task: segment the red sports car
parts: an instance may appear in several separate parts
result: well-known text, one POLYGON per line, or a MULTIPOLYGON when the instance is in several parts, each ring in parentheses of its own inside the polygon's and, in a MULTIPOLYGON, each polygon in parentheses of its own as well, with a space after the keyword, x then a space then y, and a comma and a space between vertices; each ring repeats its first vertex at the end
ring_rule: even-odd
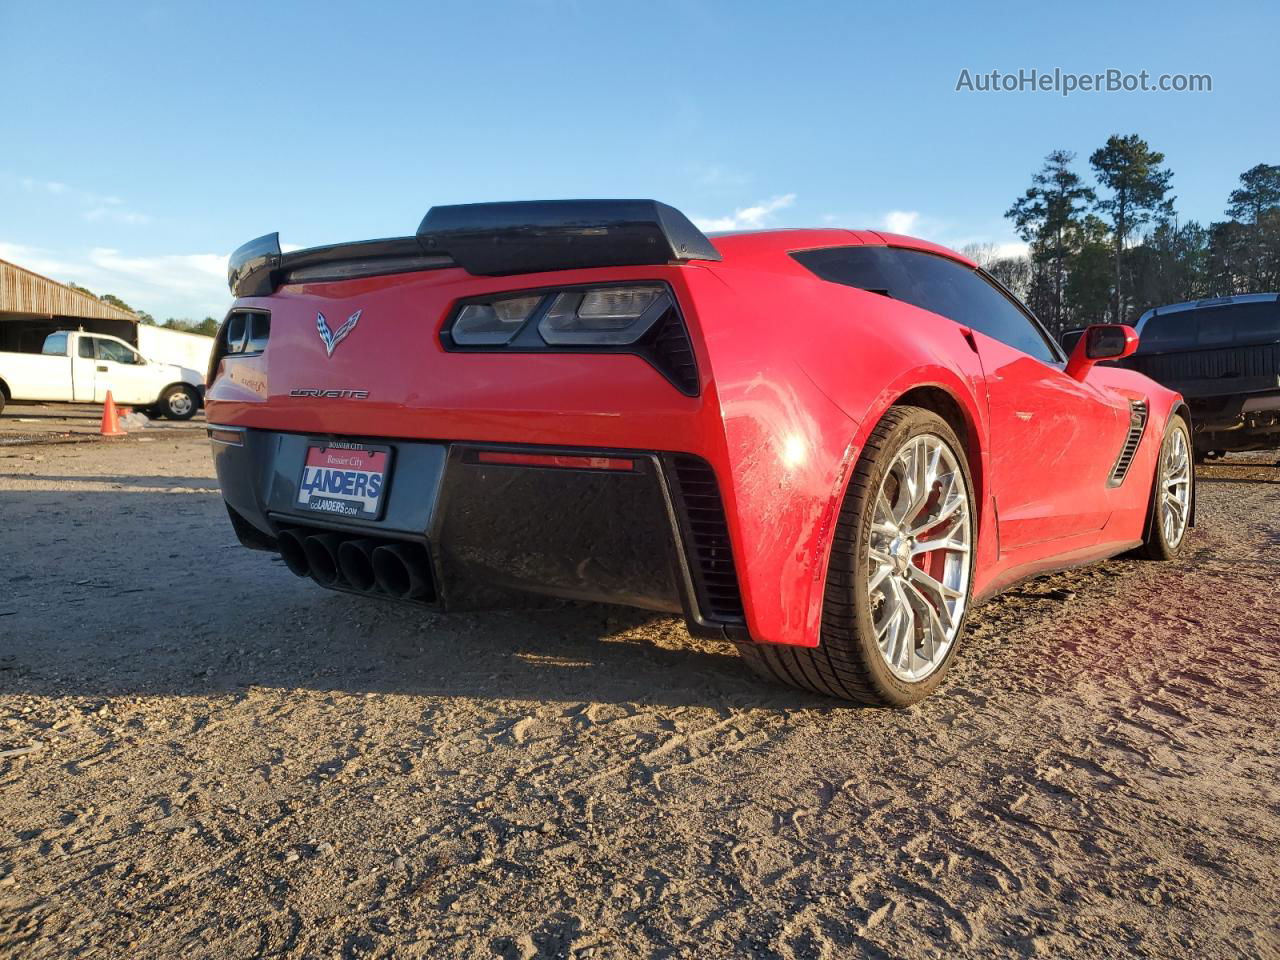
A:
POLYGON ((246 546, 278 553, 293 572, 332 589, 460 610, 530 601, 532 594, 618 603, 684 615, 692 631, 728 638, 760 674, 817 692, 879 704, 908 705, 931 692, 947 672, 972 605, 1029 576, 1132 551, 1161 560, 1176 554, 1195 515, 1188 411, 1179 395, 1132 371, 1103 363, 1133 353, 1138 337, 1129 326, 1092 326, 1068 358, 1015 298, 964 256, 924 241, 875 231, 787 230, 706 236, 679 212, 655 201, 579 201, 435 206, 413 236, 282 253, 274 233, 233 253, 228 277, 237 300, 221 327, 208 378, 207 411, 218 476, 236 533, 246 546))

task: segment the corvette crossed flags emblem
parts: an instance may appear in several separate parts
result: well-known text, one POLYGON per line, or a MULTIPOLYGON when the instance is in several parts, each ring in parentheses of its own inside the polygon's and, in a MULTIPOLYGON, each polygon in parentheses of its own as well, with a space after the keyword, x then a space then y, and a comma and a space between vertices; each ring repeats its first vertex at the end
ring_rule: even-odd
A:
POLYGON ((355 328, 362 314, 362 310, 357 310, 335 331, 331 331, 325 316, 321 313, 317 313, 317 328, 320 336, 326 347, 327 355, 331 357, 338 344, 355 328))

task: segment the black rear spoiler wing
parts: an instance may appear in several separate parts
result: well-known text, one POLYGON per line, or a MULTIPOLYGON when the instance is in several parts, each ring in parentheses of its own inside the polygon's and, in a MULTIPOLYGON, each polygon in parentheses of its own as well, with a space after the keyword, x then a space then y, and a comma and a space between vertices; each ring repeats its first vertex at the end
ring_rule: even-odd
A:
POLYGON ((493 276, 595 267, 655 265, 692 260, 721 260, 711 241, 678 210, 654 200, 566 200, 467 204, 431 207, 414 236, 334 245, 282 253, 277 233, 262 236, 238 248, 228 260, 228 284, 235 297, 268 295, 284 282, 317 282, 457 266, 474 275, 493 276))

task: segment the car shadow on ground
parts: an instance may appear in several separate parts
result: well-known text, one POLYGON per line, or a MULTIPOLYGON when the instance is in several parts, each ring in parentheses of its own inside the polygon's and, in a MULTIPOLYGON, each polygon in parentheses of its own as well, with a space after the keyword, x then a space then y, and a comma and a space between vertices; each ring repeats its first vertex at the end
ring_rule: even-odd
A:
POLYGON ((6 522, 0 530, 0 638, 0 693, 90 697, 171 695, 203 697, 268 688, 534 701, 639 703, 786 710, 805 708, 837 709, 851 705, 773 685, 751 673, 728 642, 691 637, 679 618, 602 605, 554 602, 546 609, 445 614, 427 608, 327 591, 290 573, 275 555, 243 549, 236 541, 214 482, 205 477, 64 477, 63 480, 125 484, 122 490, 4 491, 6 522), (194 487, 197 493, 158 493, 157 487, 194 487))

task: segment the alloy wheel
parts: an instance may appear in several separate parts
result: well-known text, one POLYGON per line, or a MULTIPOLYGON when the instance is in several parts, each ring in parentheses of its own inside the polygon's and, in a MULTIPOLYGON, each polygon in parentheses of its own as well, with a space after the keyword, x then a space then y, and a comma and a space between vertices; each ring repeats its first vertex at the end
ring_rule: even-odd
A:
POLYGON ((1185 534, 1190 510, 1191 490, 1191 458, 1185 431, 1180 429, 1173 429, 1161 454, 1159 519, 1166 544, 1171 550, 1177 547, 1185 534))
POLYGON ((868 545, 867 587, 877 648, 890 671, 901 680, 917 683, 943 665, 957 637, 968 597, 972 527, 966 478, 949 446, 938 435, 921 434, 908 439, 894 457, 877 490, 868 545))

